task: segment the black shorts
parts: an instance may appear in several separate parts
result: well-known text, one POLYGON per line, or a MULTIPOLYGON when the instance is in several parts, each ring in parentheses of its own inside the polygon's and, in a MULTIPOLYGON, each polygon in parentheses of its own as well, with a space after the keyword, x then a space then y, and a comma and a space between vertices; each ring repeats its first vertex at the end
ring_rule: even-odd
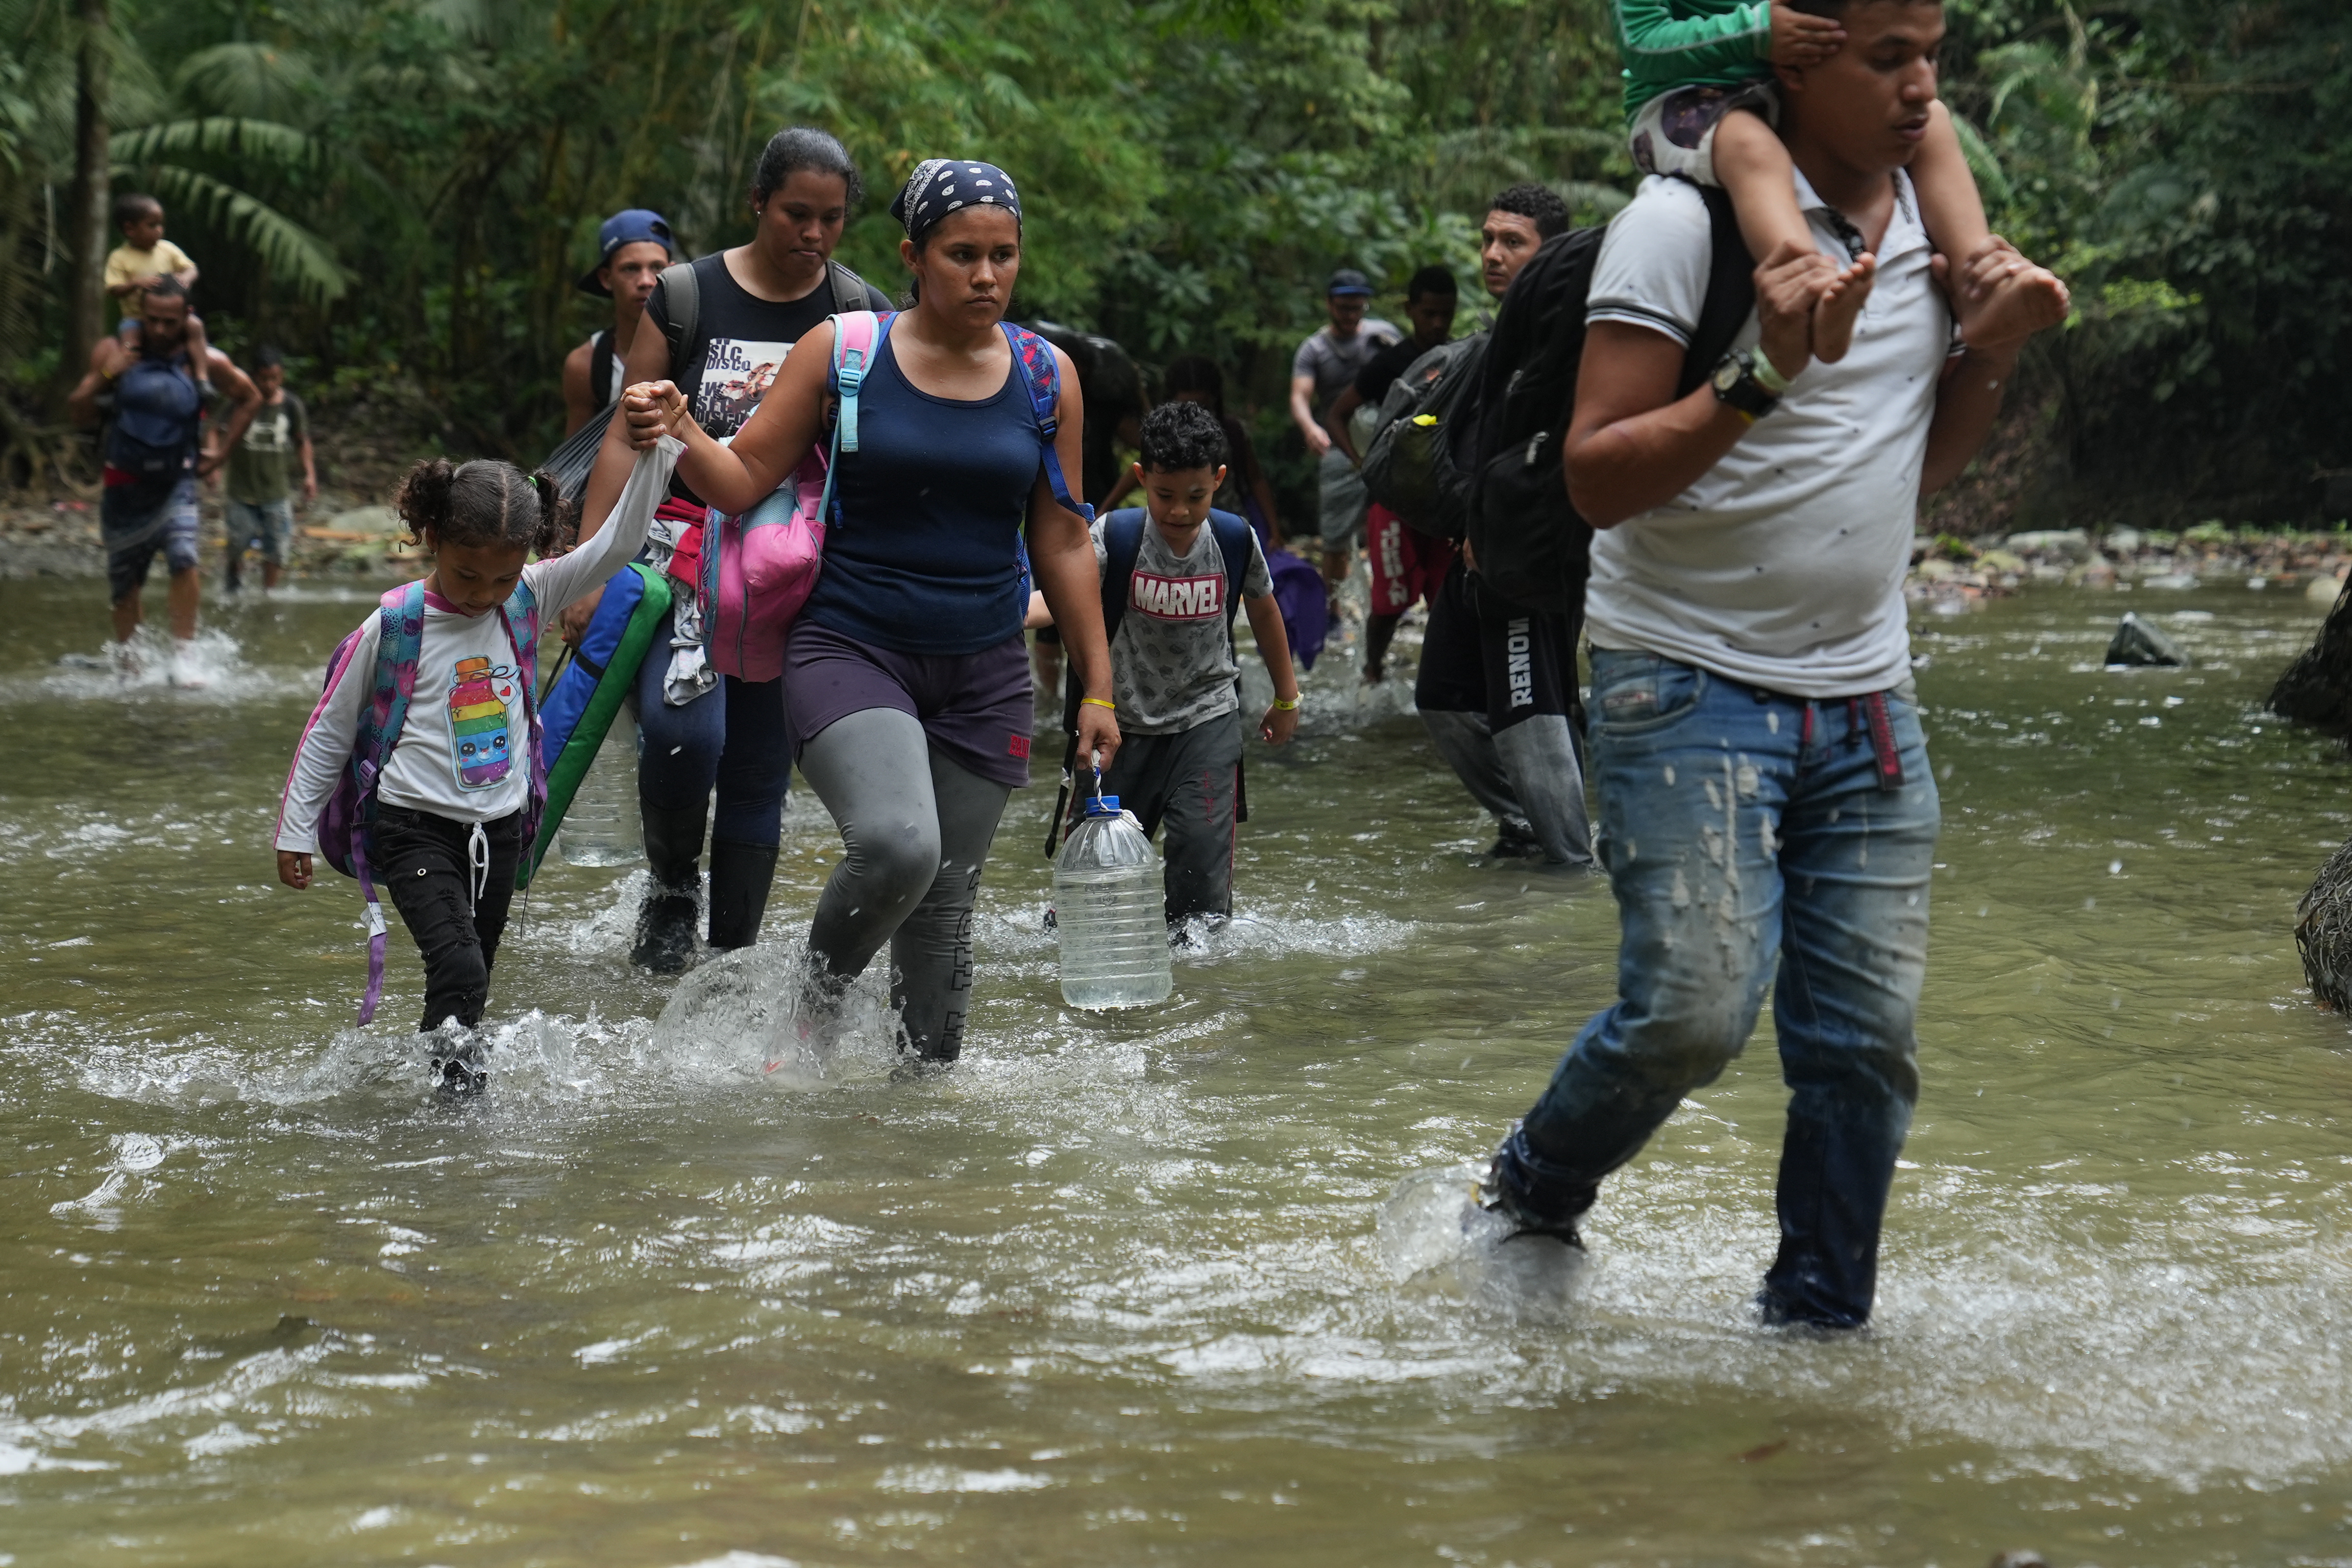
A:
POLYGON ((1576 671, 1576 651, 1582 615, 1550 615, 1524 610, 1483 589, 1457 555, 1433 595, 1415 689, 1415 706, 1422 710, 1478 712, 1487 715, 1490 731, 1497 732, 1537 715, 1566 715, 1580 730, 1583 721, 1576 671))

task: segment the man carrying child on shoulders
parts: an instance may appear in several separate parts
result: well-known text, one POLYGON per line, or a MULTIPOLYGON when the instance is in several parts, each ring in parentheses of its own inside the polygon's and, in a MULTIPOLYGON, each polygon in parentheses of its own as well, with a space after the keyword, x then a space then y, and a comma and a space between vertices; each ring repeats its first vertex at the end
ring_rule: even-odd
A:
MULTIPOLYGON (((1710 219, 1695 186, 1654 176, 1610 228, 1591 285, 1587 343, 1565 447, 1568 488, 1596 532, 1587 605, 1592 650, 1592 770, 1601 795, 1601 850, 1621 912, 1620 999, 1584 1026, 1536 1105, 1497 1150, 1479 1200, 1518 1227, 1573 1243, 1606 1175, 1631 1161, 1691 1089, 1715 1079, 1747 1041, 1769 984, 1790 1105, 1778 1194, 1780 1247, 1758 1302, 1765 1322, 1855 1328, 1873 1310, 1880 1225, 1918 1087, 1914 1024, 1925 971, 1928 893, 1940 812, 1911 679, 1903 588, 1918 498, 1954 479, 1984 440, 2032 321, 1954 346, 1953 316, 1906 169, 1928 135, 1945 15, 1937 0, 1804 0, 1843 25, 1844 46, 1818 65, 1780 68, 1783 130, 1812 245, 1782 244, 1756 272, 1757 311, 1706 381, 1677 395, 1710 272, 1710 219), (1844 357, 1828 364, 1815 355, 1816 304, 1871 272, 1876 278, 1844 357)), ((1963 295, 1981 295, 2023 278, 2030 264, 1999 241, 1967 262, 1963 295)))

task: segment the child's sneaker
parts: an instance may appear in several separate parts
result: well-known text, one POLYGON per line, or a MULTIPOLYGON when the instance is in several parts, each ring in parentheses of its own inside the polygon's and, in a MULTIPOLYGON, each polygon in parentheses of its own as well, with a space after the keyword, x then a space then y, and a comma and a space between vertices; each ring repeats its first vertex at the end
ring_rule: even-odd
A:
POLYGON ((487 1088, 488 1072, 478 1043, 467 1041, 449 1056, 436 1055, 428 1066, 428 1079, 435 1091, 444 1099, 463 1099, 480 1095, 487 1088))

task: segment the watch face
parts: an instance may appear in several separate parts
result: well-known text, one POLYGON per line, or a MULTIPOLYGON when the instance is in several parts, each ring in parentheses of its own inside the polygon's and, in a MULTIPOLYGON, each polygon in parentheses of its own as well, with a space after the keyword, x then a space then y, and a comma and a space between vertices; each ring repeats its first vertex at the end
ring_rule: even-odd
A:
POLYGON ((1745 366, 1737 356, 1728 356, 1718 364, 1712 377, 1713 385, 1719 392, 1728 392, 1738 384, 1745 371, 1745 366))

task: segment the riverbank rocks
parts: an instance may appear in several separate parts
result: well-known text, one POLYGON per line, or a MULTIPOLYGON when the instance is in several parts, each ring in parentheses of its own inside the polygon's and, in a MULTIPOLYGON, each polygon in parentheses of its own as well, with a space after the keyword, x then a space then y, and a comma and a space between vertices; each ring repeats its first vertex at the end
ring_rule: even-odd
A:
POLYGON ((2294 935, 2306 979, 2317 1004, 2335 1012, 2352 1012, 2352 842, 2346 843, 2326 862, 2298 905, 2294 935))

